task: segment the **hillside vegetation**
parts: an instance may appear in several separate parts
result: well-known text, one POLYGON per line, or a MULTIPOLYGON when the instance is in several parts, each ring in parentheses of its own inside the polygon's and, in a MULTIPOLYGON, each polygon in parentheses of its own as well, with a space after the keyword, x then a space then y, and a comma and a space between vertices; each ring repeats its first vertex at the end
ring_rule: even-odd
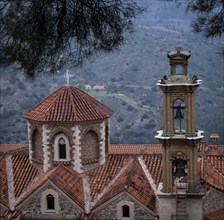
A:
POLYGON ((111 119, 111 142, 116 143, 155 143, 155 139, 156 131, 163 129, 162 106, 162 93, 156 85, 157 80, 161 79, 164 74, 169 75, 169 61, 167 57, 167 51, 172 50, 180 43, 187 50, 191 50, 191 57, 189 61, 189 76, 192 77, 195 73, 202 81, 202 85, 198 88, 196 97, 197 129, 204 130, 206 139, 208 139, 210 133, 219 133, 223 144, 224 118, 224 61, 220 54, 221 49, 223 46, 223 39, 206 39, 200 35, 195 35, 191 30, 190 24, 194 15, 185 13, 185 4, 178 8, 174 2, 170 2, 138 0, 138 2, 148 7, 146 12, 136 18, 134 33, 126 35, 126 44, 113 53, 107 54, 96 54, 80 68, 65 67, 58 73, 54 75, 48 75, 44 74, 38 77, 33 81, 28 80, 14 67, 0 69, 0 121, 0 143, 27 143, 27 132, 26 121, 22 117, 23 113, 27 111, 41 101, 53 91, 66 83, 66 79, 63 75, 67 68, 72 76, 69 83, 84 90, 84 84, 97 85, 105 85, 107 90, 98 92, 90 90, 86 91, 115 111, 111 119))

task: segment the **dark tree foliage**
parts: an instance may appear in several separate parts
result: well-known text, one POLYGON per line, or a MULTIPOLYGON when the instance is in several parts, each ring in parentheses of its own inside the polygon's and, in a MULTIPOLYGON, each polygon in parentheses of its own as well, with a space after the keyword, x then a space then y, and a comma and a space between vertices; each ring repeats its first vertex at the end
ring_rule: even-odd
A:
POLYGON ((224 22, 223 24, 224 18, 224 0, 189 0, 188 8, 197 14, 197 17, 193 23, 193 27, 195 32, 199 32, 203 33, 206 37, 219 37, 223 34, 224 30, 224 22))
POLYGON ((95 51, 111 51, 123 43, 124 39, 124 31, 132 31, 133 19, 142 9, 135 3, 131 0, 0 0, 0 65, 6 65, 15 64, 24 71, 27 76, 33 77, 36 73, 49 71, 53 72, 59 68, 64 62, 70 62, 75 66, 80 64, 95 51))

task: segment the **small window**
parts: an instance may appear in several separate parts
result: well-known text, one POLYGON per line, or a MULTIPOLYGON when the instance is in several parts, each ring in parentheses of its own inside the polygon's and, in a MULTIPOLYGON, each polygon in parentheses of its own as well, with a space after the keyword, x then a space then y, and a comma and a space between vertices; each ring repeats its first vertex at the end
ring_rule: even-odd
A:
POLYGON ((46 198, 47 198, 47 210, 55 210, 55 200, 53 195, 49 194, 48 194, 46 198))
POLYGON ((124 205, 123 207, 122 205, 122 209, 123 217, 130 217, 130 209, 128 205, 124 205))
POLYGON ((59 159, 66 159, 66 143, 64 139, 62 138, 60 138, 58 142, 59 150, 59 159))

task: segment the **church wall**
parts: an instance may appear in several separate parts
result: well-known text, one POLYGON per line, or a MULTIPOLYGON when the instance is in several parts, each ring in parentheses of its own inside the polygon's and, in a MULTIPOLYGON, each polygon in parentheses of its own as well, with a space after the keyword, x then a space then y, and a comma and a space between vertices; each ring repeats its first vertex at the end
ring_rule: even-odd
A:
POLYGON ((57 134, 62 133, 66 135, 69 141, 70 149, 69 148, 70 161, 73 165, 74 169, 80 172, 91 169, 105 162, 105 157, 108 147, 108 132, 106 132, 106 127, 108 123, 108 119, 103 121, 88 122, 74 123, 62 123, 58 122, 44 123, 29 121, 29 141, 31 153, 31 162, 33 157, 38 156, 39 162, 33 161, 34 166, 39 166, 40 169, 46 171, 59 163, 54 158, 55 151, 54 146, 54 139, 57 134), (91 159, 94 158, 99 160, 92 162, 90 164, 86 165, 82 163, 82 159, 91 159), (35 136, 35 142, 32 138, 33 134, 36 129, 38 132, 35 136), (36 146, 34 150, 32 145, 36 146))
POLYGON ((22 214, 24 216, 43 217, 49 217, 54 218, 52 217, 69 218, 75 218, 79 216, 82 213, 80 209, 78 209, 76 205, 73 203, 61 193, 56 189, 49 185, 47 186, 46 186, 42 189, 36 194, 21 206, 22 214), (44 191, 48 189, 52 189, 57 192, 59 196, 58 195, 59 214, 53 213, 55 212, 51 212, 44 214, 42 213, 41 204, 41 196, 44 191))
POLYGON ((28 125, 29 146, 30 155, 30 159, 34 158, 43 160, 43 151, 42 134, 42 125, 40 123, 31 121, 33 122, 29 122, 28 125))
POLYGON ((127 194, 125 193, 123 193, 114 200, 113 200, 110 202, 106 202, 105 206, 103 203, 103 206, 101 210, 99 211, 94 212, 97 216, 98 218, 107 219, 117 219, 118 217, 118 211, 119 211, 117 206, 119 202, 124 201, 126 201, 134 203, 134 218, 140 220, 147 220, 154 219, 152 214, 141 206, 140 203, 138 203, 127 194))
POLYGON ((221 192, 214 189, 211 189, 206 195, 203 199, 202 202, 203 214, 206 214, 210 212, 218 210, 224 208, 224 193, 221 192))

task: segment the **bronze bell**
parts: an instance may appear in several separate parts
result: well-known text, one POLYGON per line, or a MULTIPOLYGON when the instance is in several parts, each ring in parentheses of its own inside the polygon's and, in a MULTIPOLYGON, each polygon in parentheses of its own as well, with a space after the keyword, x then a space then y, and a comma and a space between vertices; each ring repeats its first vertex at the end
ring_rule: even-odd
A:
POLYGON ((185 171, 185 166, 187 165, 186 160, 184 160, 180 158, 175 158, 175 160, 173 160, 173 164, 175 167, 176 168, 175 171, 173 175, 176 177, 183 177, 187 176, 187 173, 185 171))
POLYGON ((183 177, 187 176, 186 172, 185 171, 185 167, 176 167, 176 169, 174 173, 174 176, 177 177, 183 177))
POLYGON ((180 120, 184 118, 184 116, 182 110, 183 107, 179 106, 176 107, 176 112, 175 119, 179 119, 180 120))

